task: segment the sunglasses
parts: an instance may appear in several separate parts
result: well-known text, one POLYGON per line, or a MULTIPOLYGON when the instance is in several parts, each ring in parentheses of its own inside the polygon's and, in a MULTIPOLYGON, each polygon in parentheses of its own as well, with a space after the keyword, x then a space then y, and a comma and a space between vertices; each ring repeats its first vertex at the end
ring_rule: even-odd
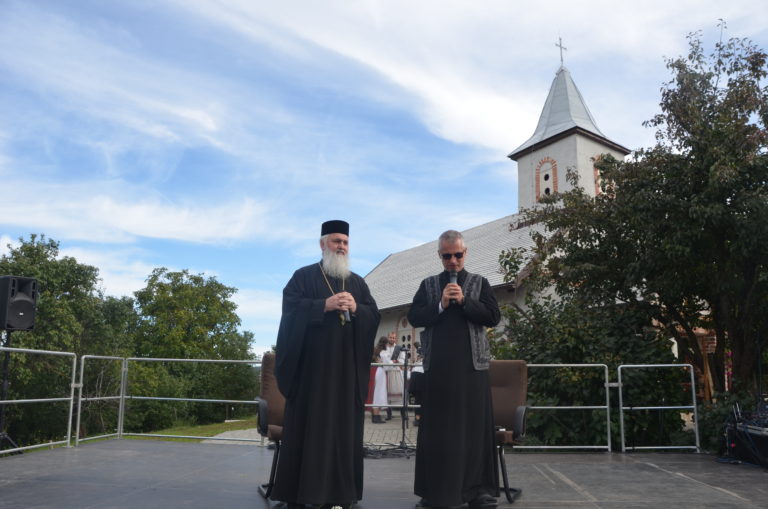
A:
POLYGON ((458 252, 456 253, 442 253, 441 255, 442 259, 446 260, 450 260, 453 256, 454 257, 458 260, 464 257, 464 252, 458 252))

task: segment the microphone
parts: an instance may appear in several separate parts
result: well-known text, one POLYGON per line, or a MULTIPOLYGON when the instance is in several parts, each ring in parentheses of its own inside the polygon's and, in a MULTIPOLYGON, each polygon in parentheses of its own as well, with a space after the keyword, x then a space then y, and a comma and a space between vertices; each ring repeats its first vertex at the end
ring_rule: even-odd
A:
MULTIPOLYGON (((455 271, 450 271, 449 276, 449 283, 456 284, 457 282, 457 272, 455 271)), ((450 299, 450 304, 453 305, 457 303, 456 299, 451 298, 453 299, 450 299)))

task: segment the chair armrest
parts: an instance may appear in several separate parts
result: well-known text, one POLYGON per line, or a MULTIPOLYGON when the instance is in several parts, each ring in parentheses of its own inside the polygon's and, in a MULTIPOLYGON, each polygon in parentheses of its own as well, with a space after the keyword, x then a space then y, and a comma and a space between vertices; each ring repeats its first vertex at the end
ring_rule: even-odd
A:
POLYGON ((268 403, 265 399, 261 398, 254 398, 258 405, 258 423, 257 428, 260 435, 267 438, 268 432, 268 403))
POLYGON ((525 431, 527 406, 521 405, 516 408, 514 416, 513 428, 514 438, 516 439, 521 438, 525 436, 525 431))

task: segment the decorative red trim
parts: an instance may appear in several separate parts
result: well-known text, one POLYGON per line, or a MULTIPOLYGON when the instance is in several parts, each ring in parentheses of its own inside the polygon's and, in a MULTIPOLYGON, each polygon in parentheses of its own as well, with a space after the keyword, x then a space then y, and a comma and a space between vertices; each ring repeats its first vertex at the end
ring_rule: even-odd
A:
POLYGON ((557 192, 558 188, 558 181, 557 162, 552 158, 547 156, 541 159, 537 165, 535 174, 536 186, 536 202, 540 201, 541 195, 541 167, 546 163, 550 163, 552 168, 552 188, 553 192, 557 192))

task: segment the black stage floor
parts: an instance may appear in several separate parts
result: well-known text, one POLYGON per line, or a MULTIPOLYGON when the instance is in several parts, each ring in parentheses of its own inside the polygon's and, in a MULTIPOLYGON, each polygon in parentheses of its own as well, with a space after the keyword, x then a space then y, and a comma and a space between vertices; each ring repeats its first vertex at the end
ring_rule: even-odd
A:
MULTIPOLYGON (((259 446, 135 440, 109 440, 82 444, 77 448, 64 448, 0 457, 0 508, 114 509, 133 508, 264 509, 283 506, 264 501, 257 492, 257 483, 267 480, 273 451, 259 446)), ((718 463, 711 455, 664 453, 611 454, 607 453, 566 454, 514 453, 506 455, 512 484, 523 489, 523 494, 510 508, 658 508, 677 507, 704 508, 768 508, 768 473, 759 467, 718 463)), ((357 509, 411 509, 418 499, 412 494, 414 458, 365 459, 365 493, 357 509)), ((502 496, 499 507, 508 506, 502 496)))

